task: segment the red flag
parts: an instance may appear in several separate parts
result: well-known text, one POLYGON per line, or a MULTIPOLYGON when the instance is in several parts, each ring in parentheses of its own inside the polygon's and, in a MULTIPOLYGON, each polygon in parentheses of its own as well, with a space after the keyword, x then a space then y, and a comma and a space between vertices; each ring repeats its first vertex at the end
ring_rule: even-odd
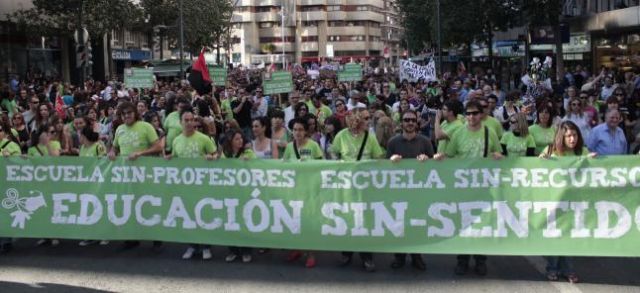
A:
POLYGON ((191 72, 188 79, 192 87, 201 95, 211 92, 211 86, 212 82, 205 59, 204 54, 204 47, 201 51, 199 56, 195 63, 192 65, 191 72))

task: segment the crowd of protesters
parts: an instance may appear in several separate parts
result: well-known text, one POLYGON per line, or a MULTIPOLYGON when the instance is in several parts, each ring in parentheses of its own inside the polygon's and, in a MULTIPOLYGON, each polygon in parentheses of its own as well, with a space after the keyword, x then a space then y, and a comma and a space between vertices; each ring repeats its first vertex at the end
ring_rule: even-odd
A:
MULTIPOLYGON (((596 75, 591 75, 581 67, 567 73, 563 82, 535 99, 535 103, 523 103, 524 88, 504 92, 491 74, 446 73, 441 81, 399 81, 397 75, 389 72, 367 70, 360 82, 337 82, 335 72, 325 70, 313 78, 299 67, 293 69, 294 89, 291 93, 268 95, 263 92, 260 70, 240 68, 230 70, 226 86, 215 86, 211 94, 199 95, 184 81, 156 81, 153 89, 129 89, 117 81, 87 81, 81 88, 55 80, 14 80, 0 87, 2 114, 0 122, 0 151, 3 156, 71 156, 108 157, 125 156, 132 160, 144 156, 218 159, 222 158, 250 160, 273 159, 300 160, 339 160, 354 161, 385 158, 395 162, 405 159, 420 160, 455 158, 494 158, 529 156, 549 157, 560 156, 595 156, 640 154, 640 75, 636 72, 619 72, 603 70, 596 75)), ((547 271, 549 281, 564 277, 573 282, 579 281, 568 257, 549 257, 547 271)), ((231 247, 226 262, 252 261, 252 248, 231 247)), ((204 260, 213 257, 209 247, 192 243, 182 257, 188 259, 198 252, 204 260)), ((287 260, 294 261, 306 254, 305 266, 311 268, 317 264, 313 252, 292 251, 287 260)), ((454 272, 461 275, 468 273, 471 256, 460 255, 454 272)), ((474 255, 474 271, 481 276, 487 273, 486 256, 474 255)), ((361 251, 362 266, 368 271, 376 270, 373 254, 361 251)), ((419 270, 426 269, 421 254, 411 254, 412 265, 419 270)), ((396 254, 392 268, 405 266, 406 254, 396 254)), ((341 263, 346 266, 352 262, 353 252, 343 252, 341 263)), ((3 239, 1 248, 4 253, 12 248, 10 239, 3 239)), ((84 240, 80 246, 96 244, 107 245, 108 241, 84 240)), ((138 241, 126 241, 121 248, 129 249, 139 245, 138 241)), ((43 239, 38 244, 57 245, 58 239, 43 239)), ((154 241, 154 248, 160 248, 162 243, 154 241)))

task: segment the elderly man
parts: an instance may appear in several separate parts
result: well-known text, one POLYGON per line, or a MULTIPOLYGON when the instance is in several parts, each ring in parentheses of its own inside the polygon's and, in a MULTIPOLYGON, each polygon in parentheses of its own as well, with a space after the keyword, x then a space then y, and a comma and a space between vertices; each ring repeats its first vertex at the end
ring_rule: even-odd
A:
POLYGON ((620 112, 616 109, 610 109, 605 115, 605 122, 593 128, 587 140, 587 146, 590 151, 598 153, 600 155, 620 155, 627 154, 627 142, 623 130, 618 126, 621 120, 620 112))

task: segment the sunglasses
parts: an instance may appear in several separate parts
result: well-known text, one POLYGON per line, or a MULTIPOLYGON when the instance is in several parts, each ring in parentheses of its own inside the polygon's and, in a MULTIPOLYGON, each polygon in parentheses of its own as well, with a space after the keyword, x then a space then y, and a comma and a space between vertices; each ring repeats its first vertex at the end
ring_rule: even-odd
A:
POLYGON ((589 97, 587 96, 580 96, 580 99, 586 99, 589 97))
POLYGON ((336 103, 336 107, 340 106, 344 106, 344 104, 342 103, 336 103))
POLYGON ((409 123, 413 122, 413 123, 417 122, 417 119, 415 118, 403 118, 403 122, 409 123))
POLYGON ((468 116, 475 116, 480 114, 480 111, 467 111, 465 114, 468 116))

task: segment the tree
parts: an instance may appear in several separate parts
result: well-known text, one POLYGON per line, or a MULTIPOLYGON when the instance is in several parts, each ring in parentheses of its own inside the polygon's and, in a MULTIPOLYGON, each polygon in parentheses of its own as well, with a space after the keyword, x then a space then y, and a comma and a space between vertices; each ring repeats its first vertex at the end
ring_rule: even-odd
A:
POLYGON ((59 0, 55 1, 45 0, 33 0, 34 7, 20 10, 8 15, 9 19, 17 23, 19 28, 25 30, 28 34, 43 35, 62 35, 70 36, 77 29, 83 27, 94 37, 101 37, 110 31, 132 26, 141 21, 142 13, 140 7, 128 0, 59 0))
MULTIPOLYGON (((232 3, 228 0, 183 0, 183 10, 184 44, 186 50, 193 53, 199 52, 202 47, 209 46, 219 47, 227 29, 230 25, 230 21, 233 10, 232 3)), ((142 0, 141 3, 146 15, 150 15, 149 25, 154 26, 160 25, 167 28, 167 35, 174 46, 179 45, 180 38, 179 19, 180 0, 142 0)))

